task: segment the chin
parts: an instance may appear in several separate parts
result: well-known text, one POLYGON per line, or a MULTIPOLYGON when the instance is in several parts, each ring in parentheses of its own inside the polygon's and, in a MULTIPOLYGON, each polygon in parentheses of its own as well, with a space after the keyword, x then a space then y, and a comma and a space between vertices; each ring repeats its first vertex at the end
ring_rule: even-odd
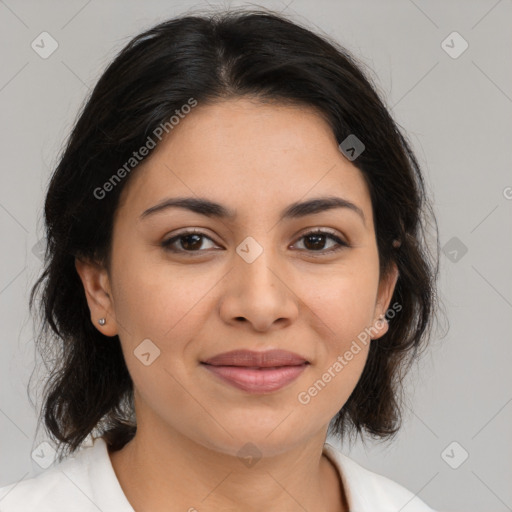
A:
POLYGON ((251 425, 246 423, 238 428, 236 423, 227 423, 231 426, 227 429, 231 436, 222 429, 216 432, 217 436, 211 437, 212 432, 207 432, 211 436, 197 441, 207 448, 223 454, 240 458, 249 457, 272 457, 282 454, 307 441, 311 436, 307 435, 303 428, 298 427, 294 428, 286 427, 278 422, 272 422, 272 427, 259 425, 251 425))

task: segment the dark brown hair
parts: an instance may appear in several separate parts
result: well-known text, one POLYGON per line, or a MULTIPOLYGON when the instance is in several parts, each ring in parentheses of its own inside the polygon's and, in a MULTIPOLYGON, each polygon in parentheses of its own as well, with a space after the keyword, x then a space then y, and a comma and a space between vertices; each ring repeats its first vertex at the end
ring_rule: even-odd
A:
POLYGON ((100 200, 95 193, 146 141, 153 132, 192 97, 201 105, 244 96, 314 107, 329 123, 339 144, 352 134, 364 143, 365 149, 353 162, 367 181, 371 196, 382 279, 394 261, 400 273, 391 303, 401 304, 401 310, 389 323, 389 331, 370 347, 367 363, 353 393, 331 423, 331 433, 338 435, 368 433, 377 438, 393 437, 401 423, 403 376, 426 344, 436 310, 435 284, 438 272, 439 247, 435 219, 416 158, 360 64, 335 42, 268 10, 231 10, 207 15, 188 15, 168 20, 133 38, 107 67, 81 111, 49 183, 44 208, 47 245, 43 272, 30 292, 31 312, 37 290, 44 284, 38 309, 42 324, 37 336, 37 345, 51 371, 44 389, 44 405, 41 412, 47 431, 62 450, 75 451, 89 434, 103 435, 112 450, 118 450, 135 435, 136 427, 133 406, 133 385, 124 360, 118 336, 109 339, 92 325, 84 289, 75 267, 75 257, 97 260, 109 267, 114 213, 119 205, 119 195, 137 169, 123 179, 100 200), (435 228, 434 254, 427 243, 428 218, 435 228))

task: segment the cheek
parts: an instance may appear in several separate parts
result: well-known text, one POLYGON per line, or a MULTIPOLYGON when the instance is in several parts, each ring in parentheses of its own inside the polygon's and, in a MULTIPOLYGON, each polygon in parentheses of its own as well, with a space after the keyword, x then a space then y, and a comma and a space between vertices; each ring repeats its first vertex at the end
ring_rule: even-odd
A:
POLYGON ((309 292, 305 301, 310 311, 311 322, 315 322, 318 336, 323 342, 317 344, 317 366, 308 387, 302 389, 304 400, 299 397, 299 402, 305 405, 314 402, 319 411, 326 410, 334 415, 348 399, 363 371, 366 362, 371 340, 368 328, 372 325, 378 282, 378 274, 373 263, 361 259, 359 264, 324 277, 315 279, 315 293, 309 292))
MULTIPOLYGON (((136 270, 127 266, 123 271, 118 272, 115 303, 116 317, 124 324, 120 329, 120 335, 124 357, 135 387, 146 402, 156 410, 163 404, 172 403, 175 411, 183 411, 189 406, 184 389, 197 363, 197 354, 193 349, 193 343, 205 321, 208 294, 219 280, 217 276, 206 274, 199 278, 171 269, 154 269, 144 266, 136 270)), ((166 413, 172 415, 172 410, 166 413)))
POLYGON ((321 319, 317 328, 317 333, 322 342, 317 344, 316 361, 309 378, 305 380, 297 396, 297 401, 302 410, 315 417, 322 418, 324 422, 329 422, 339 411, 349 398, 361 376, 367 359, 371 341, 367 328, 371 324, 375 294, 372 286, 355 286, 351 279, 339 280, 331 283, 329 291, 313 299, 310 307, 321 319))
POLYGON ((303 277, 303 293, 304 301, 308 307, 317 317, 319 322, 323 323, 322 336, 330 350, 343 350, 346 344, 372 324, 378 285, 378 260, 370 256, 365 258, 363 254, 359 260, 328 273, 315 275, 311 280, 303 277))
POLYGON ((299 390, 296 398, 301 417, 315 417, 320 424, 328 424, 343 407, 349 398, 357 384, 363 371, 368 352, 368 346, 361 346, 356 354, 351 353, 351 361, 344 359, 345 356, 340 354, 337 358, 331 360, 323 368, 318 368, 316 373, 309 383, 299 390))
POLYGON ((193 419, 200 420, 203 411, 194 405, 186 391, 190 385, 188 373, 195 363, 192 359, 193 354, 187 352, 187 348, 204 322, 204 297, 216 281, 208 278, 194 280, 175 270, 158 268, 128 266, 117 273, 117 279, 115 309, 116 315, 126 328, 120 328, 120 335, 124 357, 137 394, 142 398, 138 405, 144 410, 144 414, 152 414, 155 410, 171 424, 181 424, 184 410, 193 419))
POLYGON ((176 343, 190 336, 190 330, 194 324, 199 325, 198 315, 201 310, 201 304, 208 292, 218 281, 218 277, 207 274, 192 276, 171 266, 167 268, 160 265, 149 266, 145 265, 138 266, 135 259, 121 269, 116 276, 115 299, 115 314, 120 323, 125 338, 129 339, 131 344, 138 344, 142 339, 150 338, 158 345, 164 346, 173 340, 173 348, 177 347, 176 343))

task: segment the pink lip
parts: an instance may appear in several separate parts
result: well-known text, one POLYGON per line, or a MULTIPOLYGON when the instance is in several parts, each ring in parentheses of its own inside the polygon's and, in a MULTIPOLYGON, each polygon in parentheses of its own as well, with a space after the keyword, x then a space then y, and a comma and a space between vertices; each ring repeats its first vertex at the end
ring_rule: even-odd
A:
POLYGON ((285 366, 291 366, 300 365, 308 362, 306 359, 292 352, 274 349, 265 351, 235 350, 217 355, 202 362, 216 366, 234 366, 257 367, 262 368, 266 367, 285 366))
POLYGON ((215 366, 204 364, 204 367, 228 383, 242 390, 252 393, 265 393, 279 390, 297 378, 305 369, 307 363, 297 366, 286 366, 275 368, 262 368, 258 369, 245 367, 227 366, 215 366))
POLYGON ((266 393, 279 390, 297 378, 310 363, 302 357, 291 352, 280 350, 270 350, 263 352, 258 352, 246 350, 236 350, 221 354, 202 362, 204 367, 226 382, 240 389, 250 393, 266 393))

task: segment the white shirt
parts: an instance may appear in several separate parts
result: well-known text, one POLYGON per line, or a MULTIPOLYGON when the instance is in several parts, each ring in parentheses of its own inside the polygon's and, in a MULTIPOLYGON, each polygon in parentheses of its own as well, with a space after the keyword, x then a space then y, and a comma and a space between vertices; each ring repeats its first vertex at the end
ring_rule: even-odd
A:
MULTIPOLYGON (((124 493, 116 476, 108 454, 106 443, 102 437, 94 439, 90 446, 82 446, 77 452, 32 478, 0 488, 0 511, 8 512, 134 512, 124 493)), ((366 469, 326 442, 322 452, 333 462, 341 477, 347 497, 350 512, 435 512, 412 493, 392 480, 366 469)))

